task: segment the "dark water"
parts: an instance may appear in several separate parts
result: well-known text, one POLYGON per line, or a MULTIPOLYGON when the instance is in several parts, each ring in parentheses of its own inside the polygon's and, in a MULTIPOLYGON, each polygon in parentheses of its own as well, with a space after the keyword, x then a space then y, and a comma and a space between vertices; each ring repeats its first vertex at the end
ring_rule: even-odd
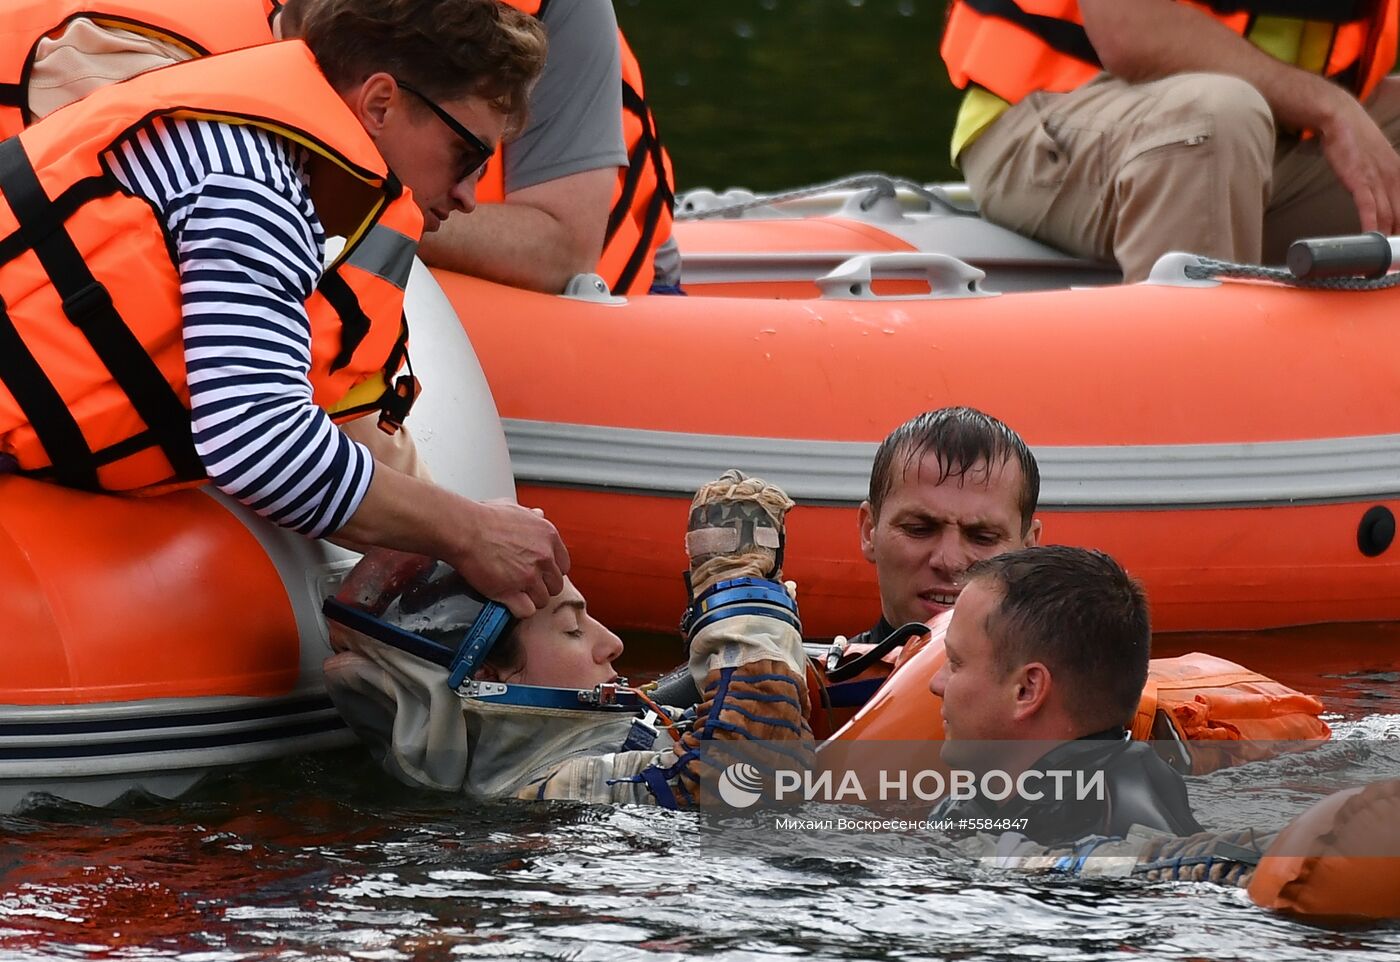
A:
POLYGON ((948 142, 959 98, 948 81, 937 50, 945 4, 937 0, 615 0, 618 18, 643 68, 647 90, 664 141, 671 150, 680 188, 745 186, 763 191, 827 180, 856 171, 879 170, 924 181, 957 179, 948 157, 948 142))
MULTIPOLYGON (((1400 925, 1362 931, 1333 931, 1290 922, 1254 908, 1240 891, 1204 885, 1069 881, 995 873, 947 860, 900 856, 875 842, 859 855, 790 848, 779 839, 751 850, 718 849, 694 817, 638 808, 471 803, 459 798, 408 791, 389 782, 357 751, 254 767, 213 780, 179 803, 133 800, 113 813, 59 805, 0 820, 0 959, 171 958, 199 962, 265 959, 646 959, 798 957, 808 959, 1118 959, 1131 952, 1147 958, 1390 960, 1400 958, 1400 925)), ((1219 828, 1245 825, 1269 812, 1301 810, 1310 800, 1359 776, 1400 777, 1400 698, 1395 625, 1163 641, 1159 654, 1201 647, 1270 671, 1303 688, 1324 693, 1337 737, 1317 754, 1278 759, 1191 780, 1200 820, 1219 828)), ((673 656, 653 649, 625 666, 640 674, 655 670, 673 656)))

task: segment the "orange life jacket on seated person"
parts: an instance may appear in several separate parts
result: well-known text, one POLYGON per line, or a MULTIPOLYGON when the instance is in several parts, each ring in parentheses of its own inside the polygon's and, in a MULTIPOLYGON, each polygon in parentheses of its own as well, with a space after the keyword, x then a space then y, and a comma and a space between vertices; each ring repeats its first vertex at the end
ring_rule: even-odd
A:
POLYGON ((349 289, 360 274, 375 281, 359 328, 329 309, 309 311, 312 340, 311 382, 316 403, 328 408, 364 383, 378 380, 403 344, 401 284, 421 232, 422 220, 414 207, 395 202, 405 195, 357 119, 321 74, 308 48, 288 41, 178 64, 96 92, 0 144, 0 451, 14 459, 21 471, 89 490, 128 490, 205 477, 193 448, 183 349, 179 278, 163 226, 146 201, 125 193, 101 162, 102 154, 141 123, 158 115, 259 125, 304 145, 314 156, 313 197, 329 231, 348 239, 333 268, 349 289))
MULTIPOLYGON (((1103 69, 1084 27, 1077 0, 954 0, 949 6, 941 51, 952 82, 961 89, 974 83, 1013 104, 1035 91, 1068 92, 1089 81, 1103 69)), ((1334 24, 1336 28, 1323 73, 1353 90, 1363 100, 1396 63, 1397 0, 1176 0, 1209 14, 1243 37, 1249 34, 1257 16, 1274 16, 1334 24)))
MULTIPOLYGON (((221 0, 217 5, 193 5, 171 0, 6 0, 5 25, 0 32, 0 137, 9 137, 37 120, 29 106, 31 73, 43 37, 59 35, 73 21, 83 17, 102 27, 129 31, 162 41, 187 53, 189 60, 273 42, 271 20, 283 4, 278 0, 221 0)), ((394 199, 363 244, 335 269, 326 272, 306 307, 308 314, 325 322, 337 317, 345 332, 340 345, 329 338, 313 343, 314 366, 342 368, 370 328, 396 322, 400 328, 400 344, 381 372, 360 382, 351 393, 332 396, 341 386, 323 378, 314 400, 341 421, 380 409, 393 394, 388 385, 406 353, 407 328, 403 318, 403 294, 421 230, 421 215, 406 191, 394 199)), ((99 63, 103 54, 92 54, 99 63)))
MULTIPOLYGON (((621 71, 624 143, 629 156, 628 166, 620 171, 606 228, 603 252, 596 269, 615 294, 646 294, 654 278, 653 255, 671 235, 674 201, 674 178, 670 158, 658 137, 654 118, 646 102, 640 66, 620 30, 621 71)), ((478 203, 500 203, 505 197, 504 171, 499 149, 476 187, 478 203)), ((531 16, 540 16, 548 0, 501 0, 531 16)))
POLYGON ((40 42, 47 36, 56 35, 73 20, 85 17, 104 27, 119 28, 160 40, 187 51, 191 58, 262 44, 273 40, 269 20, 277 7, 268 0, 223 0, 215 5, 184 4, 169 0, 5 0, 3 27, 0 31, 0 138, 12 136, 36 120, 29 106, 29 76, 40 42))

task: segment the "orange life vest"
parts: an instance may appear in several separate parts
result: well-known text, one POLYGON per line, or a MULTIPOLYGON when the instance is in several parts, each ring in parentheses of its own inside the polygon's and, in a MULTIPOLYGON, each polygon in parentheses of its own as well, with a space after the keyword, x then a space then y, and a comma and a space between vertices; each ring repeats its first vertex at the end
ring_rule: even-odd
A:
POLYGON ((401 282, 422 229, 416 209, 392 202, 403 193, 360 123, 324 78, 305 44, 288 41, 191 61, 104 88, 0 144, 0 451, 14 458, 21 470, 89 490, 125 490, 205 477, 192 445, 183 349, 179 279, 161 223, 145 201, 125 194, 101 162, 103 153, 145 120, 161 115, 259 125, 302 144, 317 157, 313 194, 321 208, 319 188, 333 184, 335 212, 346 224, 347 245, 333 266, 347 291, 365 277, 375 281, 361 327, 350 327, 330 309, 310 312, 313 363, 310 378, 318 404, 342 397, 356 385, 380 374, 402 340, 401 282))
POLYGON ((29 73, 41 39, 62 29, 70 21, 84 16, 103 26, 116 27, 155 37, 187 50, 192 58, 265 43, 273 39, 268 20, 276 8, 269 0, 247 0, 243 2, 220 2, 205 9, 163 0, 6 0, 3 29, 0 33, 0 138, 12 136, 34 121, 28 106, 29 73))
MULTIPOLYGON (((647 293, 654 275, 653 258, 656 250, 670 237, 674 204, 674 177, 670 158, 660 141, 653 116, 646 102, 640 66, 620 30, 619 41, 621 51, 624 142, 629 156, 628 166, 620 172, 607 224, 603 250, 597 269, 614 294, 647 293)), ((505 196, 504 172, 499 149, 477 186, 477 200, 483 203, 501 202, 505 196)), ((501 0, 527 14, 538 17, 549 0, 501 0)))
MULTIPOLYGON (((1086 32, 1077 0, 954 0, 949 7, 941 51, 952 82, 961 89, 975 83, 1013 104, 1036 90, 1063 92, 1077 88, 1103 70, 1086 32)), ((1367 97, 1395 64, 1399 0, 1177 0, 1211 15, 1242 36, 1248 34, 1257 16, 1271 15, 1336 24, 1336 29, 1324 74, 1351 88, 1361 99, 1367 97)))
MULTIPOLYGON (((34 120, 26 102, 30 73, 40 40, 78 17, 152 36, 186 50, 192 58, 270 43, 273 39, 271 20, 283 4, 278 0, 221 0, 216 9, 191 8, 171 0, 11 0, 6 15, 6 29, 0 35, 0 136, 11 136, 34 120)), ((313 345, 313 367, 340 370, 375 322, 400 325, 400 343, 378 378, 364 379, 351 396, 333 397, 333 379, 321 379, 315 401, 342 421, 380 408, 392 394, 387 383, 401 363, 407 343, 407 326, 403 319, 403 291, 421 230, 421 215, 406 191, 392 201, 361 249, 336 269, 325 272, 306 308, 310 316, 338 316, 343 327, 343 344, 338 347, 327 339, 313 345)))

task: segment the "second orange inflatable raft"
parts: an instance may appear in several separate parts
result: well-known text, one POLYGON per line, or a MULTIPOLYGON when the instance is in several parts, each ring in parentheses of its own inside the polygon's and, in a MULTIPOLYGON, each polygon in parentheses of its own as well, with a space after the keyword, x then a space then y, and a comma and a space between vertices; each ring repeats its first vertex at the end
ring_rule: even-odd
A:
POLYGON ((977 295, 976 272, 965 264, 922 261, 939 294, 906 299, 870 296, 858 263, 818 299, 656 296, 594 302, 542 295, 440 272, 438 277, 469 330, 502 416, 521 502, 544 508, 571 548, 577 582, 605 622, 620 628, 670 630, 683 604, 685 503, 699 484, 733 466, 780 483, 800 504, 789 516, 788 573, 802 585, 804 627, 812 638, 863 630, 877 617, 873 569, 857 553, 856 519, 875 447, 891 428, 921 411, 957 403, 979 407, 1013 425, 1035 450, 1043 477, 1040 513, 1046 542, 1098 547, 1119 559, 1150 592, 1156 631, 1245 630, 1312 623, 1400 619, 1400 550, 1393 546, 1400 491, 1400 289, 1361 293, 1301 290, 1259 283, 1177 283, 977 295))

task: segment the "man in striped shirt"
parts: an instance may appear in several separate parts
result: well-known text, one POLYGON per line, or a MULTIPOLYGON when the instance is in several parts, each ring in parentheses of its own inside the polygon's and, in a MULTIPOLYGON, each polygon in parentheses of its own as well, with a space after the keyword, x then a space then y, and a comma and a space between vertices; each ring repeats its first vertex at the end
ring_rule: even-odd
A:
MULTIPOLYGON (((269 519, 312 537, 333 535, 351 542, 418 552, 442 559, 522 617, 561 590, 569 559, 556 531, 539 513, 515 505, 474 502, 375 460, 365 446, 346 437, 312 398, 312 326, 305 307, 323 273, 327 213, 335 196, 316 189, 325 161, 310 150, 262 125, 156 116, 110 146, 101 159, 123 190, 147 202, 157 218, 177 272, 194 447, 212 483, 269 519)), ((544 34, 532 20, 492 0, 337 0, 334 4, 308 5, 304 34, 319 67, 423 213, 425 231, 435 230, 451 211, 471 211, 482 164, 500 140, 521 123, 528 90, 544 60, 544 34)))

